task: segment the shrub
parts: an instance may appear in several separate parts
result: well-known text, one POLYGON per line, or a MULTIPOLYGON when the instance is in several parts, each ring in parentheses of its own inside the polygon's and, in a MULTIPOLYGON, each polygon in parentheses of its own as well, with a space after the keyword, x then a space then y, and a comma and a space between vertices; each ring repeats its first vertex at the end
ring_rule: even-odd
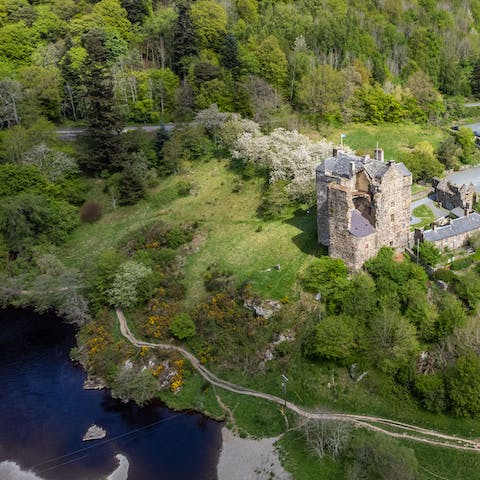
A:
POLYGON ((188 313, 180 313, 174 317, 170 325, 170 330, 173 335, 179 339, 182 340, 193 337, 196 332, 195 325, 188 313))
POLYGON ((436 265, 439 261, 441 257, 441 253, 439 249, 431 242, 426 241, 421 243, 418 247, 418 253, 422 262, 427 265, 432 266, 436 265))
POLYGON ((182 180, 177 183, 177 192, 179 196, 187 196, 191 193, 193 189, 193 185, 192 183, 187 181, 182 180))
POLYGON ((452 261, 450 265, 451 265, 451 270, 462 270, 470 266, 473 262, 473 259, 470 255, 469 257, 465 257, 452 261))
POLYGON ((102 214, 102 207, 98 202, 94 200, 86 201, 82 206, 80 210, 80 218, 82 222, 92 223, 97 221, 101 218, 102 214))

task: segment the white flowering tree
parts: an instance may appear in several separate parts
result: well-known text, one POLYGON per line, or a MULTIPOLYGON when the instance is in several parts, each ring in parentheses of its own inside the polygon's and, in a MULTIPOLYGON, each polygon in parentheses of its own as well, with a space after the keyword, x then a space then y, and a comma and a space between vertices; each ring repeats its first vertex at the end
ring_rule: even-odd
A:
POLYGON ((112 287, 109 291, 109 302, 112 306, 126 308, 132 308, 138 301, 138 293, 139 287, 142 281, 152 274, 152 270, 139 262, 132 260, 128 260, 121 265, 115 277, 112 287))
POLYGON ((292 200, 307 201, 313 201, 315 194, 315 168, 324 160, 332 155, 332 150, 335 145, 325 139, 315 142, 300 133, 279 128, 268 135, 246 132, 239 136, 232 151, 233 157, 252 163, 256 166, 268 169, 270 183, 281 181, 288 181, 287 190, 292 200))
POLYGON ((24 157, 22 163, 28 165, 34 165, 46 176, 52 181, 56 181, 61 177, 78 171, 78 166, 75 160, 63 152, 55 151, 50 148, 44 143, 40 143, 27 152, 24 157))

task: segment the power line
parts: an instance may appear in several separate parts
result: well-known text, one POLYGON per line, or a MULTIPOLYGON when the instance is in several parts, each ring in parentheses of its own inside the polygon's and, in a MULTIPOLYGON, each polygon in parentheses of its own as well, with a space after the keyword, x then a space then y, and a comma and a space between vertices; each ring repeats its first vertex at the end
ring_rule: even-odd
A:
MULTIPOLYGON (((37 468, 52 462, 56 462, 59 460, 67 458, 82 452, 106 445, 107 444, 116 440, 123 438, 151 427, 174 419, 192 410, 187 410, 186 412, 178 413, 168 418, 162 419, 144 426, 102 441, 82 448, 74 451, 42 462, 30 467, 32 469, 37 469, 37 468)), ((85 456, 83 456, 69 461, 60 463, 56 465, 40 470, 40 474, 56 468, 60 466, 85 458, 85 456)))

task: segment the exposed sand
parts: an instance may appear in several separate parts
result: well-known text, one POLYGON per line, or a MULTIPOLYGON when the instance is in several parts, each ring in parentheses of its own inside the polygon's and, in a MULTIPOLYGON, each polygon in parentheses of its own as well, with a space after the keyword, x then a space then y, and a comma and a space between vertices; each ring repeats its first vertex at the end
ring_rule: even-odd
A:
POLYGON ((227 428, 222 428, 222 434, 223 444, 217 468, 218 480, 268 480, 272 479, 279 480, 291 480, 291 476, 284 470, 280 463, 274 444, 279 438, 268 438, 260 440, 244 439, 233 435, 227 428))
POLYGON ((128 477, 129 463, 126 457, 120 454, 118 454, 114 457, 119 461, 119 465, 115 471, 107 477, 107 480, 127 480, 128 477))
MULTIPOLYGON (((9 461, 0 462, 0 480, 43 480, 33 473, 28 471, 22 471, 16 463, 9 461)), ((108 476, 106 480, 127 480, 128 477, 129 463, 126 457, 118 453, 115 457, 119 462, 119 466, 108 476)))

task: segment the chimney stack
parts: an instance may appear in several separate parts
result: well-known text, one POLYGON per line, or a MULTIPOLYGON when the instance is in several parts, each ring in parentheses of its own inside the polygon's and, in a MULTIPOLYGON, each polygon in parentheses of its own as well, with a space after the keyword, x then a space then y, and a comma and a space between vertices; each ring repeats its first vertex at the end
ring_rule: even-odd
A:
POLYGON ((470 208, 469 210, 468 206, 467 204, 467 208, 464 209, 465 216, 468 217, 470 214, 470 208))
POLYGON ((384 162, 384 153, 383 149, 377 147, 374 151, 374 155, 375 159, 379 161, 384 162))
POLYGON ((352 177, 355 173, 355 163, 356 162, 352 161, 350 163, 350 173, 352 177))
POLYGON ((332 156, 335 157, 337 157, 339 152, 339 149, 336 147, 334 147, 332 152, 332 156))

